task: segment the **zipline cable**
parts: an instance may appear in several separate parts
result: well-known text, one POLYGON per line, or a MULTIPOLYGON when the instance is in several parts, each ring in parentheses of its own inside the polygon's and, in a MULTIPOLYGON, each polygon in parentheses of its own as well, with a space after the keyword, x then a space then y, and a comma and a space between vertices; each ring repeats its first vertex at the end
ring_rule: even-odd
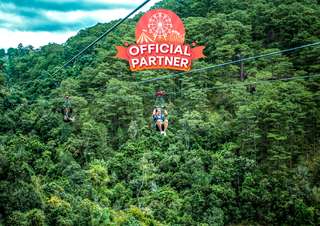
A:
MULTIPOLYGON (((279 54, 301 49, 320 45, 320 42, 316 42, 314 43, 300 46, 293 48, 283 50, 260 55, 254 56, 248 58, 244 58, 237 60, 224 63, 210 66, 202 68, 196 69, 186 72, 181 72, 181 73, 164 76, 157 78, 150 79, 144 80, 138 82, 134 82, 137 84, 146 83, 150 83, 152 82, 170 78, 182 77, 183 75, 195 72, 205 71, 206 70, 225 66, 227 65, 239 63, 240 62, 253 60, 257 59, 271 56, 275 55, 279 55, 279 54)), ((36 82, 35 81, 34 81, 27 82, 27 84, 32 83, 36 82)), ((141 4, 140 9, 142 6, 141 4)), ((105 89, 107 88, 102 88, 105 89)))
MULTIPOLYGON (((314 43, 300 46, 293 48, 278 51, 265 54, 258 55, 250 57, 227 62, 219 64, 201 68, 196 69, 188 71, 169 75, 156 78, 146 79, 141 81, 135 82, 139 84, 148 83, 171 78, 182 77, 183 75, 190 74, 196 72, 206 71, 206 70, 215 68, 222 67, 233 64, 236 64, 241 62, 253 60, 257 59, 271 56, 294 51, 309 47, 318 46, 320 45, 320 41, 314 43)), ((24 82, 24 84, 28 84, 35 83, 35 81, 31 81, 27 82, 24 82)), ((63 66, 58 70, 60 70, 65 66, 63 66)))
POLYGON ((155 82, 161 80, 179 77, 185 76, 184 75, 196 72, 205 71, 207 70, 225 66, 242 62, 254 60, 261 58, 268 57, 294 51, 299 50, 305 48, 312 47, 320 45, 320 41, 310 44, 308 44, 296 47, 278 51, 259 55, 246 58, 244 58, 219 64, 201 68, 179 73, 167 75, 161 77, 148 79, 137 82, 138 83, 146 83, 155 82))
MULTIPOLYGON (((265 83, 271 83, 284 81, 288 81, 301 80, 309 78, 319 78, 320 76, 320 74, 314 74, 316 75, 301 76, 285 78, 273 79, 258 80, 253 82, 240 82, 235 84, 219 85, 214 87, 208 88, 203 88, 202 91, 205 92, 215 90, 228 88, 245 86, 249 85, 253 85, 265 83)), ((173 95, 183 91, 178 91, 180 92, 167 92, 166 95, 173 95)), ((199 88, 200 87, 192 86, 184 90, 195 88, 199 88)), ((145 97, 150 96, 154 96, 151 94, 147 94, 149 95, 141 95, 139 96, 145 97)))
MULTIPOLYGON (((212 90, 223 89, 233 87, 244 86, 249 85, 253 85, 265 83, 271 83, 285 81, 303 80, 307 78, 316 78, 320 77, 320 74, 315 74, 317 75, 305 76, 301 76, 286 78, 273 79, 254 81, 256 82, 242 82, 237 84, 221 85, 218 86, 205 89, 203 90, 208 91, 212 90)), ((192 86, 191 88, 193 88, 192 86)))
MULTIPOLYGON (((202 88, 203 93, 204 92, 221 89, 237 87, 245 86, 250 85, 254 85, 266 83, 272 83, 284 81, 288 81, 303 80, 309 78, 320 78, 320 74, 315 74, 313 75, 303 76, 291 77, 274 79, 270 79, 260 80, 249 82, 241 82, 233 84, 221 85, 209 88, 202 88)), ((143 95, 139 95, 137 96, 144 97, 152 97, 155 95, 153 94, 145 94, 143 95)), ((174 95, 183 91, 179 91, 177 92, 166 92, 166 95, 174 95)), ((195 88, 200 88, 196 86, 192 86, 187 88, 184 90, 195 88)), ((99 89, 96 91, 102 91, 107 89, 104 88, 103 89, 99 89)))
POLYGON ((146 0, 134 10, 125 17, 118 22, 109 29, 99 36, 99 37, 86 47, 77 54, 70 59, 63 65, 58 68, 51 76, 53 76, 55 75, 61 70, 67 66, 84 53, 90 48, 93 46, 103 38, 113 31, 121 24, 134 14, 149 2, 152 0, 146 0))
MULTIPOLYGON (((313 74, 315 75, 301 76, 286 78, 273 79, 259 80, 252 82, 240 82, 235 84, 221 85, 209 88, 205 88, 201 90, 204 92, 212 91, 214 90, 230 88, 251 85, 255 85, 265 83, 271 83, 284 81, 288 81, 301 80, 309 78, 320 78, 320 74, 313 74)), ((28 105, 35 103, 39 101, 43 101, 45 99, 38 99, 36 100, 28 101, 28 105)), ((80 96, 91 100, 95 99, 93 98, 88 97, 88 94, 85 94, 81 95, 77 94, 76 96, 80 96)), ((178 93, 180 93, 183 91, 179 91, 177 92, 166 92, 166 95, 174 95, 178 93)), ((144 97, 152 97, 155 95, 153 94, 145 94, 143 95, 139 95, 137 96, 144 97)), ((187 88, 187 89, 198 88, 200 87, 192 86, 187 88)), ((103 91, 107 89, 105 88, 101 89, 97 89, 96 91, 103 91)))

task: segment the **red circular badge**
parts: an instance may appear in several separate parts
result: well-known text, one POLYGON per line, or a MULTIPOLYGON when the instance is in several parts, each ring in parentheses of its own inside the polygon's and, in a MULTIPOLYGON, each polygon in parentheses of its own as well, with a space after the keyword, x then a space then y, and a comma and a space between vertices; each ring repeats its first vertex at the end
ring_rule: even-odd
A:
POLYGON ((184 25, 181 19, 173 12, 169 10, 161 9, 155 9, 157 10, 152 10, 148 12, 143 16, 141 18, 137 25, 136 30, 136 44, 155 43, 166 43, 183 44, 185 39, 185 30, 184 25))

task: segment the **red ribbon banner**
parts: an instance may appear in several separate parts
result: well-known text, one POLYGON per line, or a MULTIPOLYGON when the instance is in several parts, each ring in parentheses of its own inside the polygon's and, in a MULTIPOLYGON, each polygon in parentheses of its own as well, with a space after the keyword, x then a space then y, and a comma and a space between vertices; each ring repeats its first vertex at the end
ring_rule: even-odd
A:
POLYGON ((205 57, 204 53, 203 55, 204 46, 200 46, 192 48, 188 45, 170 44, 162 44, 150 43, 152 44, 133 45, 126 47, 120 46, 116 46, 117 52, 116 57, 125 60, 129 61, 131 71, 136 71, 148 69, 171 69, 184 71, 188 71, 191 69, 192 61, 193 60, 205 57))

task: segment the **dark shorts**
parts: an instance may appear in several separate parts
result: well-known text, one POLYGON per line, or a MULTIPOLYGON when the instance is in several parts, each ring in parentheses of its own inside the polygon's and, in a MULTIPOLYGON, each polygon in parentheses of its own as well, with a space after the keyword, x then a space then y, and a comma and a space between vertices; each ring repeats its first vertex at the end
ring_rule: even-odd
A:
MULTIPOLYGON (((159 128, 157 124, 156 126, 156 130, 159 131, 161 130, 159 128)), ((162 132, 164 129, 164 124, 162 123, 161 127, 162 125, 162 132)))

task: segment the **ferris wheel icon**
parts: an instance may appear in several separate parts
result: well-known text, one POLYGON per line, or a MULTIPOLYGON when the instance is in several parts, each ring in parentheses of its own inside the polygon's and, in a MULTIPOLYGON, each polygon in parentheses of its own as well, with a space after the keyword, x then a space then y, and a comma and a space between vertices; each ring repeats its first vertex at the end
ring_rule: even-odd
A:
POLYGON ((173 26, 171 18, 169 15, 160 12, 155 14, 149 19, 148 27, 149 33, 153 34, 155 40, 158 39, 166 39, 172 32, 173 26))

